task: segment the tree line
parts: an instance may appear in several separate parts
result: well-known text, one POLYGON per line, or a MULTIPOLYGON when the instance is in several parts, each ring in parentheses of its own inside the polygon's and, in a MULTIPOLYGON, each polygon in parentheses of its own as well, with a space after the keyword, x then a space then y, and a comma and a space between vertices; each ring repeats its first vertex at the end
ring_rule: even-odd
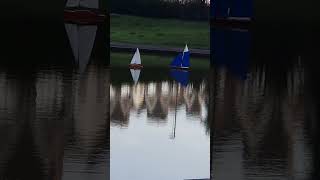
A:
POLYGON ((206 0, 121 0, 110 0, 111 13, 133 15, 150 17, 169 18, 174 18, 194 20, 209 20, 209 13, 210 9, 209 4, 206 0))

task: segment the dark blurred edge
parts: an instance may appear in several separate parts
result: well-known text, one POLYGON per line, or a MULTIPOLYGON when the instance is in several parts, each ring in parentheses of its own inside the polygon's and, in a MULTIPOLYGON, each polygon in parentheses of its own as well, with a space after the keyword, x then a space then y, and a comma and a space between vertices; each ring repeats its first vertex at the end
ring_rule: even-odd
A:
MULTIPOLYGON (((69 64, 72 56, 72 53, 67 35, 65 30, 63 17, 65 4, 65 0, 59 1, 54 0, 40 1, 40 0, 24 1, 20 0, 16 1, 5 0, 0 2, 0 6, 2 9, 0 12, 0 23, 1 21, 0 36, 1 41, 0 44, 1 51, 0 56, 0 63, 13 64, 37 65, 40 63, 69 64)), ((109 19, 107 5, 107 1, 101 1, 101 11, 108 15, 105 22, 98 24, 98 29, 94 47, 92 53, 92 58, 98 62, 109 66, 109 19)))
MULTIPOLYGON (((262 18, 262 15, 255 18, 248 24, 233 25, 227 23, 218 25, 211 20, 211 63, 212 69, 211 81, 214 82, 216 66, 217 52, 221 51, 213 48, 222 45, 226 47, 236 44, 240 47, 244 42, 249 44, 246 54, 250 57, 246 59, 249 67, 262 66, 266 67, 272 82, 278 86, 283 86, 284 81, 281 79, 284 75, 292 66, 297 59, 301 58, 306 72, 305 82, 306 84, 306 90, 309 94, 305 101, 316 106, 313 113, 312 126, 314 130, 311 133, 315 140, 313 161, 314 163, 314 170, 311 176, 319 180, 319 171, 320 165, 319 161, 320 147, 318 142, 320 138, 319 108, 320 96, 319 98, 320 82, 319 74, 320 44, 320 27, 319 18, 308 18, 304 15, 300 19, 295 16, 285 18, 285 11, 282 16, 277 19, 274 14, 270 14, 270 19, 262 18), (217 37, 215 31, 224 33, 225 37, 217 37), (243 34, 237 38, 233 35, 243 34), (239 43, 239 37, 244 41, 239 43)), ((239 49, 225 48, 223 53, 228 54, 234 54, 239 49)), ((213 136, 214 138, 214 123, 212 123, 211 130, 211 149, 214 145, 213 136)), ((214 101, 215 93, 214 84, 210 95, 211 101, 214 101)), ((235 64, 239 63, 239 57, 233 59, 235 64)), ((214 121, 214 109, 211 116, 212 122, 214 121)), ((211 160, 211 173, 215 167, 212 167, 213 161, 211 160)), ((213 151, 211 151, 211 157, 212 158, 213 151)))
MULTIPOLYGON (((0 68, 11 68, 17 71, 23 71, 27 73, 40 66, 49 64, 62 66, 65 68, 73 68, 73 56, 68 37, 65 28, 63 14, 66 1, 52 0, 33 0, 29 1, 17 0, 1 0, 0 5, 1 9, 0 14, 0 20, 1 24, 0 33, 0 68)), ((108 1, 104 0, 100 2, 101 11, 107 15, 106 21, 102 23, 98 24, 98 28, 95 43, 92 52, 91 60, 103 66, 109 66, 110 59, 109 40, 109 11, 107 7, 108 1)), ((110 80, 110 74, 108 69, 108 81, 106 85, 106 91, 109 92, 110 80)), ((108 167, 105 172, 110 176, 110 171, 108 167)), ((110 121, 110 116, 107 116, 107 126, 110 121)), ((109 156, 106 163, 110 166, 109 156)), ((105 129, 109 135, 109 126, 105 129)), ((110 145, 107 154, 110 155, 110 145)), ((106 101, 110 101, 109 95, 106 101)), ((107 180, 111 178, 108 175, 107 180)))

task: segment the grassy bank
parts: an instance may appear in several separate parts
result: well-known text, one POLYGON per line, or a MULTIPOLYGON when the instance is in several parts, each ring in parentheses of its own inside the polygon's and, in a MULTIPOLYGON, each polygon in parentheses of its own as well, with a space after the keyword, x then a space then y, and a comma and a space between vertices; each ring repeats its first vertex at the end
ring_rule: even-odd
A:
MULTIPOLYGON (((148 54, 148 55, 141 53, 141 57, 142 63, 143 64, 145 68, 151 68, 155 67, 160 68, 167 68, 174 57, 175 56, 164 56, 152 55, 148 54)), ((110 58, 111 62, 110 63, 112 67, 127 67, 130 62, 133 55, 133 53, 119 53, 111 52, 110 58)), ((209 65, 210 65, 209 59, 197 58, 190 58, 190 62, 192 70, 193 69, 209 69, 209 65)))
POLYGON ((199 21, 186 21, 171 19, 167 19, 149 18, 132 16, 122 15, 112 15, 110 22, 110 37, 112 42, 130 43, 135 44, 155 45, 167 47, 183 47, 186 42, 190 48, 194 48, 209 49, 210 45, 209 41, 210 27, 208 22, 199 21))

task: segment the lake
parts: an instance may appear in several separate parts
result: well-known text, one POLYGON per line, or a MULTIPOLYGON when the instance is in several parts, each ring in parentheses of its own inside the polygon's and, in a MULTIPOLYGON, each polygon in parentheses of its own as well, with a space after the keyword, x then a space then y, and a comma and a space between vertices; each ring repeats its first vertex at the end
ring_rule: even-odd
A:
POLYGON ((137 75, 126 67, 119 67, 111 69, 111 74, 112 78, 110 86, 110 115, 111 119, 110 134, 110 176, 112 180, 133 179, 131 180, 150 179, 159 180, 164 179, 168 180, 185 179, 197 179, 210 178, 210 121, 208 115, 209 106, 208 81, 208 69, 197 69, 191 72, 171 71, 167 68, 153 68, 151 67, 142 69, 137 80, 137 75))
POLYGON ((211 140, 211 157, 212 179, 219 180, 237 179, 242 180, 249 179, 278 180, 297 179, 301 180, 314 179, 319 179, 319 102, 319 88, 318 67, 316 62, 319 57, 318 50, 319 35, 312 30, 306 29, 274 29, 268 27, 245 30, 228 30, 216 28, 211 30, 211 40, 213 70, 211 80, 214 84, 212 100, 213 104, 213 118, 211 140))
POLYGON ((211 29, 211 68, 208 59, 191 58, 192 69, 188 72, 170 70, 167 66, 174 56, 141 53, 145 67, 140 71, 130 71, 127 66, 134 52, 118 53, 110 53, 107 48, 106 25, 79 27, 71 24, 57 23, 40 24, 33 22, 29 23, 8 24, 1 34, 2 44, 0 58, 0 127, 1 131, 0 164, 0 179, 16 180, 20 179, 49 180, 110 179, 114 180, 133 179, 175 180, 179 179, 205 179, 210 177, 215 180, 246 179, 280 180, 295 179, 304 180, 320 178, 319 114, 319 72, 317 64, 319 58, 319 43, 320 37, 316 30, 278 29, 263 29, 241 30, 211 29))
POLYGON ((110 72, 107 67, 109 56, 106 44, 105 25, 97 26, 84 26, 80 27, 76 25, 60 23, 40 23, 36 22, 22 23, 11 22, 1 33, 2 44, 0 58, 0 127, 1 131, 0 166, 0 179, 14 180, 18 179, 53 180, 109 179, 109 128, 110 124, 109 107, 110 72), (79 54, 75 53, 84 46, 80 45, 85 45, 86 49, 79 54), (87 32, 84 38, 83 29, 87 32))

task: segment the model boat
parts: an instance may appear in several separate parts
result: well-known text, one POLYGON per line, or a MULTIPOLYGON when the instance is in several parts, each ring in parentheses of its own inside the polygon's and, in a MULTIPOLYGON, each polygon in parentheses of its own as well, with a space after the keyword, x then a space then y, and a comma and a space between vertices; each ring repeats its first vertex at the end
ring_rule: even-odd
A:
POLYGON ((129 68, 132 69, 142 69, 143 67, 141 64, 141 59, 139 49, 137 48, 135 53, 129 65, 129 68))
POLYGON ((183 52, 178 54, 171 63, 170 66, 171 68, 178 69, 182 69, 186 70, 189 69, 190 65, 190 53, 188 48, 186 44, 184 51, 183 52))

